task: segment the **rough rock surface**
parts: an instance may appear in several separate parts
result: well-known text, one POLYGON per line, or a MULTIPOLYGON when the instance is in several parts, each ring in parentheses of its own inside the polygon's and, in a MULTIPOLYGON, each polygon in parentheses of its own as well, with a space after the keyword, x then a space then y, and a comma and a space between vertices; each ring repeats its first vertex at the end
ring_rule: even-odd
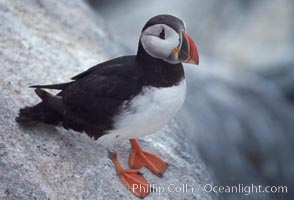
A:
MULTIPOLYGON (((45 125, 39 125, 32 127, 20 127, 14 120, 20 107, 33 104, 39 101, 35 94, 27 86, 34 84, 47 83, 53 83, 66 80, 77 73, 97 63, 119 54, 125 54, 126 50, 115 43, 100 18, 82 1, 15 0, 5 1, 0 1, 0 61, 1 65, 0 96, 0 199, 126 199, 137 199, 121 184, 112 164, 106 156, 106 151, 85 135, 45 125)), ((182 130, 174 120, 163 130, 142 140, 142 146, 152 152, 156 152, 167 160, 170 166, 162 179, 158 178, 145 169, 141 169, 150 183, 165 187, 165 191, 161 193, 157 192, 151 194, 145 199, 216 199, 215 195, 194 189, 194 192, 182 191, 175 193, 173 186, 181 186, 185 184, 189 187, 196 187, 200 184, 211 183, 209 172, 195 150, 192 155, 185 139, 182 135, 182 130), (171 193, 166 189, 170 185, 171 193)), ((119 151, 119 158, 126 167, 129 152, 129 145, 126 141, 114 147, 119 151)))

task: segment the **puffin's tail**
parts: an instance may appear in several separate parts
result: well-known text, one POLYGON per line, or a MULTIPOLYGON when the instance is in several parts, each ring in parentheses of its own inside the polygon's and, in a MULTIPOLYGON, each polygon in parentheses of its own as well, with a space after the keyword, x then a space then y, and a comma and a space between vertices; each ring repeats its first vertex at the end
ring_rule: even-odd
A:
POLYGON ((44 122, 44 123, 56 125, 63 120, 63 108, 62 97, 57 95, 56 96, 49 93, 39 88, 38 88, 36 89, 35 90, 36 94, 42 99, 42 102, 34 106, 30 107, 26 107, 19 110, 19 114, 16 118, 15 120, 19 123, 23 125, 25 125, 29 124, 33 122, 44 122))

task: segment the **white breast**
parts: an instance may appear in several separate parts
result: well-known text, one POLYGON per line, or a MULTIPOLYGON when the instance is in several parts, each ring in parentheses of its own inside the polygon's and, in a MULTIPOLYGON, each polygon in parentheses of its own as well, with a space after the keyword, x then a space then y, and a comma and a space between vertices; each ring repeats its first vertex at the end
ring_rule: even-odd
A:
POLYGON ((130 101, 126 101, 123 105, 121 109, 121 113, 114 119, 114 130, 103 136, 97 141, 100 143, 102 143, 107 146, 113 144, 116 140, 136 138, 144 136, 155 132, 162 128, 171 118, 173 118, 182 105, 184 101, 186 93, 186 83, 184 79, 178 85, 166 88, 147 87, 143 88, 142 92, 130 101))

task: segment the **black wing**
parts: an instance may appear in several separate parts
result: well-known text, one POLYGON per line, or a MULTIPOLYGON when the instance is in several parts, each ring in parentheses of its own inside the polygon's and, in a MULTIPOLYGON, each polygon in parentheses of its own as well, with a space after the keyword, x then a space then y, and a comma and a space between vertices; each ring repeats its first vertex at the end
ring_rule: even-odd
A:
POLYGON ((102 71, 106 69, 104 68, 114 67, 118 65, 123 65, 127 62, 125 61, 132 61, 134 57, 135 56, 122 56, 124 57, 120 57, 107 61, 98 64, 79 74, 71 78, 73 80, 78 80, 82 78, 87 76, 97 70, 102 71))
POLYGON ((63 124, 65 128, 71 128, 78 131, 86 131, 88 135, 97 138, 104 134, 104 131, 111 129, 113 126, 113 116, 118 113, 121 105, 127 100, 138 94, 141 90, 142 86, 136 64, 135 57, 125 57, 125 59, 120 58, 114 62, 106 62, 93 67, 86 71, 74 77, 75 81, 73 82, 62 91, 62 97, 65 110, 65 120, 63 124))

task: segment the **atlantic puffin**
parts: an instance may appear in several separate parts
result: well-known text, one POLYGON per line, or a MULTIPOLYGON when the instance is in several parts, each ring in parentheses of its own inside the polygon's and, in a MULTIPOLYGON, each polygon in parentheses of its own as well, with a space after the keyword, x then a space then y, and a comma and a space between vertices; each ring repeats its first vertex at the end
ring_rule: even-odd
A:
POLYGON ((182 63, 199 64, 199 59, 196 45, 186 31, 184 21, 174 16, 165 14, 152 17, 143 28, 139 40, 137 54, 133 55, 120 57, 98 64, 75 76, 68 82, 50 85, 35 85, 31 86, 42 101, 36 105, 20 109, 19 114, 15 121, 23 125, 33 122, 41 122, 54 125, 60 125, 67 129, 85 133, 103 145, 108 151, 109 157, 113 162, 119 177, 132 193, 138 197, 143 198, 151 192, 150 186, 144 177, 138 170, 144 166, 160 177, 168 167, 167 163, 157 156, 142 150, 136 139, 160 130, 169 120, 173 118, 184 102, 186 91, 186 85, 183 67, 182 63), (131 169, 126 169, 122 167, 113 148, 113 144, 121 140, 130 140, 132 151, 129 158, 129 165, 131 169), (60 91, 55 95, 49 93, 43 89, 54 89, 60 91), (134 184, 140 184, 144 189, 133 189, 134 184))

